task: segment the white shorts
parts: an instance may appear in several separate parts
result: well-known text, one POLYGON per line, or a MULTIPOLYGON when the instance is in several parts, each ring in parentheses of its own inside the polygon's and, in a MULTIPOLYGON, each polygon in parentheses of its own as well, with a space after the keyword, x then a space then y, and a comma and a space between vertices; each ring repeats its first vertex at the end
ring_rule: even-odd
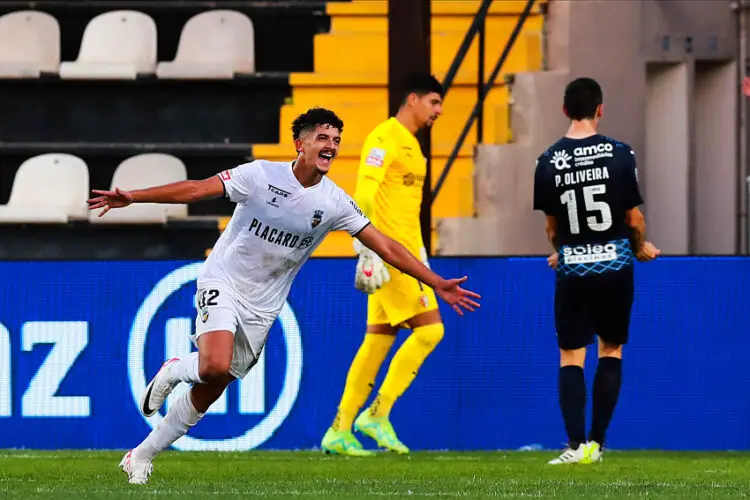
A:
POLYGON ((197 312, 195 333, 190 337, 193 344, 197 346, 198 338, 204 333, 221 330, 233 332, 234 336, 234 344, 232 360, 229 372, 236 378, 243 378, 257 362, 266 341, 268 333, 276 318, 262 317, 248 309, 236 299, 231 289, 222 284, 203 284, 196 293, 195 302, 197 312))

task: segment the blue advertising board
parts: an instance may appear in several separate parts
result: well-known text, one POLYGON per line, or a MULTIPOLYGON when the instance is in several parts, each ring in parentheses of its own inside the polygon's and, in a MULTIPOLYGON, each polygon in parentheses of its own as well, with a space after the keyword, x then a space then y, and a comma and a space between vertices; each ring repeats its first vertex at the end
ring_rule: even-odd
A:
MULTIPOLYGON (((193 293, 200 262, 0 262, 0 448, 40 448, 121 449, 135 446, 163 416, 144 418, 137 410, 137 398, 165 358, 186 353, 192 349, 188 338, 194 323, 193 293)), ((441 305, 447 334, 392 413, 392 420, 404 442, 414 449, 511 449, 535 443, 557 449, 566 438, 557 403, 558 357, 552 315, 554 276, 542 258, 435 258, 432 267, 445 276, 470 275, 467 286, 483 295, 481 310, 463 317, 441 305)), ((610 447, 624 449, 750 449, 750 367, 746 352, 750 317, 750 258, 666 258, 637 266, 637 289, 630 344, 626 346, 622 394, 609 434, 610 447)), ((365 296, 353 289, 353 259, 317 259, 307 263, 296 280, 283 313, 272 329, 262 360, 246 378, 232 386, 188 436, 174 444, 180 450, 307 449, 317 447, 336 410, 348 368, 361 340, 365 321, 365 296)), ((595 368, 595 351, 591 348, 586 375, 590 384, 595 368)))

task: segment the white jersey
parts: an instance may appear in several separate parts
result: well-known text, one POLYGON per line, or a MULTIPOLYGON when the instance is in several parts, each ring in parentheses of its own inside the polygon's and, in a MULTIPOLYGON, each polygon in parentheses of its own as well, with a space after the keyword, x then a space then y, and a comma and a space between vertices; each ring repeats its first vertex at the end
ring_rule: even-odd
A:
POLYGON ((312 253, 330 231, 345 230, 354 237, 370 223, 351 198, 331 180, 325 177, 317 184, 308 188, 303 187, 293 173, 292 163, 257 160, 217 174, 224 183, 226 196, 237 205, 229 223, 205 262, 198 279, 198 289, 217 282, 229 286, 243 305, 255 313, 271 317, 280 313, 296 274, 312 253))

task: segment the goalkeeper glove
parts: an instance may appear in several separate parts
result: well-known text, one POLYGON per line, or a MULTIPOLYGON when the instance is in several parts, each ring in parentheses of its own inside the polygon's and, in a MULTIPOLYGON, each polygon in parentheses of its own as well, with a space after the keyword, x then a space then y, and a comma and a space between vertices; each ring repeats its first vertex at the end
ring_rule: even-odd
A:
POLYGON ((355 252, 359 254, 359 258, 357 263, 355 277, 355 288, 368 294, 372 294, 386 283, 390 281, 390 275, 387 268, 381 258, 374 252, 355 239, 354 244, 355 252))

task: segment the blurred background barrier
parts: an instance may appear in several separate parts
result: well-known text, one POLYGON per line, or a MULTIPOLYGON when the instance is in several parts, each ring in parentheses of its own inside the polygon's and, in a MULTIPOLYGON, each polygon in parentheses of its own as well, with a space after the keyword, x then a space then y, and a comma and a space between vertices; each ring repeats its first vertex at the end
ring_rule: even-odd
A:
MULTIPOLYGON (((189 335, 194 323, 193 297, 199 261, 70 261, 66 262, 1 262, 0 272, 0 448, 127 448, 140 441, 160 417, 147 421, 138 413, 136 398, 165 358, 190 351, 189 335)), ((469 286, 483 295, 483 308, 462 318, 443 306, 447 335, 392 416, 403 440, 414 449, 506 449, 535 444, 556 448, 566 439, 557 405, 557 353, 552 315, 554 275, 542 258, 433 258, 432 266, 440 273, 451 276, 470 275, 469 286)), ((750 399, 746 396, 750 375, 745 350, 750 319, 750 259, 737 257, 671 258, 636 267, 638 285, 631 335, 625 354, 623 391, 609 435, 611 448, 696 449, 750 449, 750 399)), ((181 449, 307 449, 316 447, 335 413, 349 363, 360 343, 365 321, 365 297, 353 288, 354 261, 346 258, 313 259, 300 273, 258 366, 245 380, 234 384, 212 408, 202 424, 175 445, 181 449)), ((595 359, 590 357, 587 376, 591 382, 595 359)))

